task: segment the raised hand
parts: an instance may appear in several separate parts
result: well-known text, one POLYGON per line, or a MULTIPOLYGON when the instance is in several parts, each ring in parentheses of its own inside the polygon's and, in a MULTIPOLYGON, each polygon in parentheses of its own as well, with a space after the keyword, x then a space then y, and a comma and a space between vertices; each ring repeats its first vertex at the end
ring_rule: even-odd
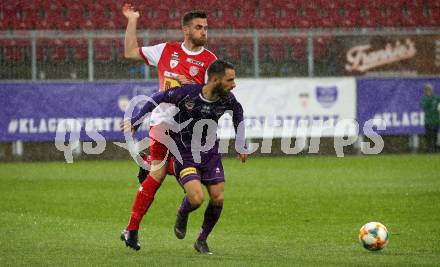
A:
POLYGON ((128 19, 138 19, 140 16, 139 11, 135 11, 133 6, 131 4, 127 3, 125 3, 122 8, 122 12, 124 16, 128 19))
POLYGON ((123 132, 126 133, 124 132, 129 132, 134 133, 135 131, 135 129, 131 123, 130 120, 126 119, 124 121, 120 123, 120 127, 123 132))

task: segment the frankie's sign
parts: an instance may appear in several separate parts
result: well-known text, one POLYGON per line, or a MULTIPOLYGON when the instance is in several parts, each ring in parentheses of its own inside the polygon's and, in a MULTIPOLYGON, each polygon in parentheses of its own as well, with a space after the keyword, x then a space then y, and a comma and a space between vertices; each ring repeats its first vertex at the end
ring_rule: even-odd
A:
POLYGON ((345 65, 345 69, 350 72, 354 71, 363 72, 385 65, 411 58, 415 56, 417 51, 414 43, 411 39, 407 38, 402 42, 399 40, 397 40, 393 43, 386 43, 385 48, 373 49, 370 44, 366 45, 362 45, 356 46, 350 49, 347 53, 346 58, 348 63, 345 65))
POLYGON ((377 36, 371 35, 362 35, 360 36, 344 36, 336 37, 330 48, 329 63, 326 71, 333 76, 368 76, 379 77, 386 76, 395 77, 424 75, 435 76, 440 75, 440 41, 440 35, 381 35, 377 36))

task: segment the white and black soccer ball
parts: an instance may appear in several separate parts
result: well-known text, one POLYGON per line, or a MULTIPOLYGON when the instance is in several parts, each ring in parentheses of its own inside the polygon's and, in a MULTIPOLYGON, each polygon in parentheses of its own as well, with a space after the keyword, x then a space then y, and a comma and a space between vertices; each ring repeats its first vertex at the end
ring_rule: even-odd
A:
POLYGON ((363 247, 371 251, 375 251, 383 249, 388 243, 389 238, 389 234, 387 229, 382 223, 376 222, 370 222, 362 226, 359 233, 359 239, 363 247))

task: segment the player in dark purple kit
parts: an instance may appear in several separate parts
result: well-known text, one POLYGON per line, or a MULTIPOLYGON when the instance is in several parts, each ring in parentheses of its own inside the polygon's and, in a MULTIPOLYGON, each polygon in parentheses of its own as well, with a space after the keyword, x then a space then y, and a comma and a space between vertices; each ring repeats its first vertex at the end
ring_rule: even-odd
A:
MULTIPOLYGON (((181 239, 185 237, 189 213, 197 209, 203 202, 203 196, 202 184, 206 186, 210 197, 209 203, 205 211, 202 227, 194 246, 199 253, 211 254, 206 241, 210 233, 219 219, 222 210, 224 197, 224 173, 220 155, 218 151, 218 142, 216 134, 218 120, 225 112, 231 112, 236 133, 236 149, 242 162, 247 161, 244 128, 241 123, 243 119, 243 108, 231 92, 235 86, 235 71, 233 65, 225 61, 215 60, 207 70, 208 76, 208 81, 206 85, 185 85, 179 88, 157 93, 152 96, 153 102, 147 102, 137 116, 123 122, 123 130, 134 132, 148 114, 160 103, 171 103, 176 105, 180 111, 173 118, 179 125, 168 133, 174 142, 176 149, 168 148, 173 152, 175 159, 175 168, 176 178, 186 193, 178 212, 174 229, 177 238, 181 239)), ((140 248, 137 238, 137 231, 128 231, 123 239, 128 247, 140 248)))

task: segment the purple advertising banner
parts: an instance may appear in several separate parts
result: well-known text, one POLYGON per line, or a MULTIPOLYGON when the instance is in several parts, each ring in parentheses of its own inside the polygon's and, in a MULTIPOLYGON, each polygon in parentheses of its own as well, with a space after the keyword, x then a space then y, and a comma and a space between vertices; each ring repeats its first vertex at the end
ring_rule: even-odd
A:
POLYGON ((130 99, 137 95, 149 95, 158 90, 158 84, 154 82, 130 82, 97 82, 35 83, 0 83, 0 142, 6 142, 18 140, 29 141, 54 141, 57 129, 61 124, 76 125, 81 124, 81 140, 91 140, 86 133, 86 129, 98 132, 107 140, 123 140, 123 135, 119 129, 119 125, 123 118, 124 112, 130 99))
POLYGON ((410 78, 404 79, 391 78, 387 79, 359 79, 357 82, 357 119, 360 126, 360 131, 363 133, 362 129, 366 121, 376 118, 384 120, 386 129, 377 131, 378 134, 391 135, 420 134, 424 132, 424 114, 420 104, 420 99, 423 94, 423 89, 426 84, 432 84, 435 95, 440 95, 440 79, 431 78, 433 79, 410 78))

